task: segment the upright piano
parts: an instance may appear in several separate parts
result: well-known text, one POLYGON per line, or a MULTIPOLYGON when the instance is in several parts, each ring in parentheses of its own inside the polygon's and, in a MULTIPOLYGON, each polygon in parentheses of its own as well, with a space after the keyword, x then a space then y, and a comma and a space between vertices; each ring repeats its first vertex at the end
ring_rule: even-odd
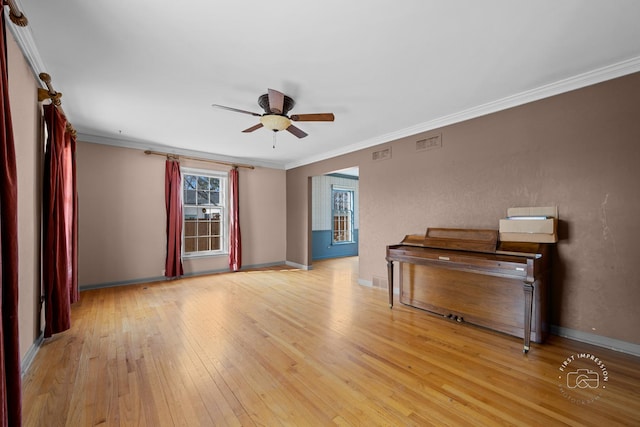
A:
POLYGON ((547 290, 550 265, 548 244, 517 242, 498 242, 498 230, 437 228, 428 228, 425 235, 407 235, 400 244, 387 246, 386 255, 389 286, 389 305, 393 308, 394 278, 394 261, 399 262, 399 299, 401 303, 431 312, 459 322, 467 322, 519 337, 524 339, 524 353, 529 352, 531 340, 538 343, 544 342, 547 332, 547 290))

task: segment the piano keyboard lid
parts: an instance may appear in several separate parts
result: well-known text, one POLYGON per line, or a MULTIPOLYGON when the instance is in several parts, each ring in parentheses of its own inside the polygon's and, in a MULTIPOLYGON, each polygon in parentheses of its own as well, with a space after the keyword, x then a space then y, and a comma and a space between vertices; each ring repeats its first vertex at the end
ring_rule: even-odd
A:
POLYGON ((541 252, 539 243, 524 242, 499 242, 499 230, 483 229, 432 228, 427 228, 425 235, 408 235, 401 241, 401 245, 430 248, 459 250, 489 253, 493 253, 505 255, 515 255, 539 258, 541 252))

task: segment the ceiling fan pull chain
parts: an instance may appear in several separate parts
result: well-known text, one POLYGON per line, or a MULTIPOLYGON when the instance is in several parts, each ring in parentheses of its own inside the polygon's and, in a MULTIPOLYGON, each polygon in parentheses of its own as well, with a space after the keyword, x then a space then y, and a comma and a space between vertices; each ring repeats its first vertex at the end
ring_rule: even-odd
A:
POLYGON ((271 148, 275 149, 276 145, 276 136, 277 132, 273 131, 273 147, 271 148))

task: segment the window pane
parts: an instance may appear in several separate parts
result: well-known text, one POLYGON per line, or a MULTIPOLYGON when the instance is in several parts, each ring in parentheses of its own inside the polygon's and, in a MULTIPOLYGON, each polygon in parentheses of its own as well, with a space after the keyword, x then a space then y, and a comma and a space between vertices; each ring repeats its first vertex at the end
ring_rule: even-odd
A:
POLYGON ((220 242, 220 237, 211 237, 209 241, 210 241, 210 246, 212 250, 219 250, 221 249, 220 242))
POLYGON ((214 204, 218 205, 221 203, 220 196, 221 192, 220 191, 220 186, 219 181, 217 178, 212 184, 211 200, 214 204))
POLYGON ((211 229, 210 234, 213 235, 219 236, 220 234, 220 222, 218 221, 212 221, 211 225, 211 229))
POLYGON ((195 190, 196 188, 196 182, 197 178, 195 176, 191 175, 185 175, 184 178, 184 188, 185 190, 190 189, 195 190))
POLYGON ((209 238, 207 237, 199 237, 198 240, 198 251, 207 251, 211 250, 209 243, 209 238))
POLYGON ((210 185, 209 189, 214 191, 219 192, 220 188, 220 179, 211 177, 210 180, 210 185))
POLYGON ((191 252, 196 252, 197 250, 196 243, 196 239, 194 238, 185 238, 184 240, 185 246, 184 251, 188 253, 191 252))
POLYGON ((185 238, 188 237, 196 236, 196 221, 194 220, 185 220, 184 229, 184 234, 185 238))
POLYGON ((200 205, 208 205, 209 203, 209 192, 207 191, 202 190, 198 190, 197 195, 197 204, 200 205))
POLYGON ((184 203, 191 204, 195 204, 196 202, 196 191, 194 190, 185 190, 184 193, 184 203))
POLYGON ((207 208, 203 208, 204 214, 204 218, 209 219, 220 219, 220 214, 221 208, 209 207, 207 208))
POLYGON ((208 177, 200 176, 197 179, 197 186, 198 190, 209 190, 209 179, 208 177))
POLYGON ((198 224, 198 235, 201 236, 205 236, 209 235, 209 225, 208 221, 200 221, 198 224))
POLYGON ((197 212, 198 208, 196 207, 184 207, 184 215, 185 219, 196 219, 198 216, 197 212))
POLYGON ((351 191, 343 191, 336 190, 334 193, 334 210, 342 211, 351 210, 351 191))

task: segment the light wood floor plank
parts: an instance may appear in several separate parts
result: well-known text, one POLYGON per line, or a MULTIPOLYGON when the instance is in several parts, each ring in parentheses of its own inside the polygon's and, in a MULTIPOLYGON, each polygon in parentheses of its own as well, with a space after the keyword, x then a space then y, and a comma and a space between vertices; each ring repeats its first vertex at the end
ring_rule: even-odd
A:
POLYGON ((23 381, 23 417, 25 426, 296 426, 555 425, 640 425, 640 358, 554 336, 524 356, 520 339, 465 324, 459 324, 398 303, 390 311, 386 291, 357 285, 357 257, 317 262, 312 271, 285 269, 231 273, 81 292, 81 301, 72 308, 73 328, 44 342, 23 381), (580 404, 570 398, 582 396, 576 389, 569 399, 562 394, 559 367, 568 356, 580 353, 595 354, 607 365, 609 381, 595 400, 580 404))

